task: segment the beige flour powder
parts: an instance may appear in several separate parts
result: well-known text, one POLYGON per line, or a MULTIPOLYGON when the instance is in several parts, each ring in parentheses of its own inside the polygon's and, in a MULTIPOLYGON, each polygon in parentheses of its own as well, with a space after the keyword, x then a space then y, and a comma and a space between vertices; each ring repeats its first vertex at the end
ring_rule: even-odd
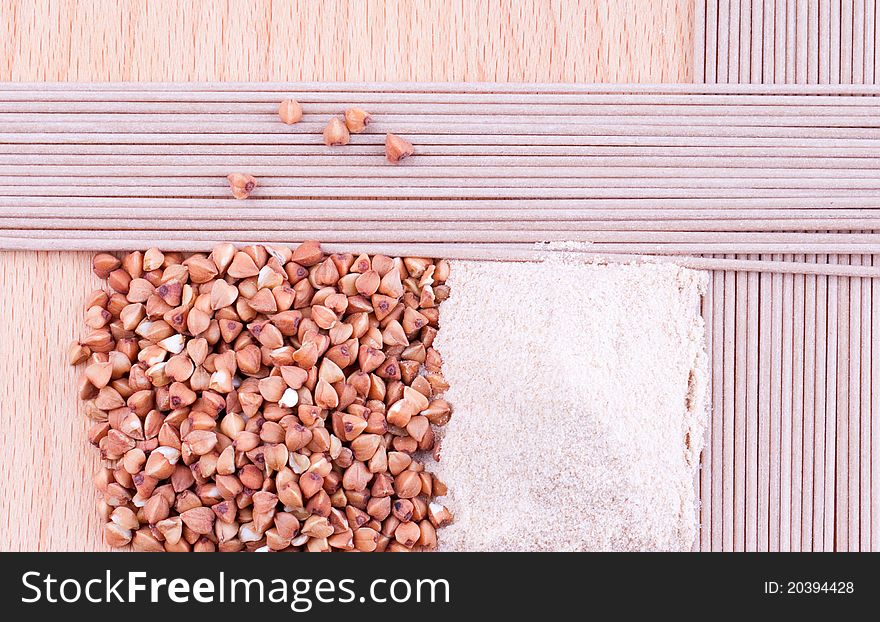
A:
POLYGON ((443 550, 690 550, 697 532, 694 480, 706 416, 704 344, 698 301, 707 275, 670 265, 592 265, 559 255, 542 263, 454 262, 449 282, 453 295, 443 304, 442 327, 435 345, 444 358, 444 372, 451 386, 446 396, 455 411, 443 433, 441 461, 433 467, 450 488, 446 501, 457 520, 439 533, 443 550))

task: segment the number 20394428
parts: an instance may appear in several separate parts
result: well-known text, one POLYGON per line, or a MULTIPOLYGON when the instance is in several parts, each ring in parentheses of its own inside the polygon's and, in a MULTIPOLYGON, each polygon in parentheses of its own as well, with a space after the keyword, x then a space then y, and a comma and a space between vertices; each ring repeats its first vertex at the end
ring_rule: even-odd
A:
POLYGON ((854 582, 850 581, 764 581, 764 593, 770 595, 778 595, 825 594, 837 594, 841 595, 852 594, 855 592, 855 587, 854 582))

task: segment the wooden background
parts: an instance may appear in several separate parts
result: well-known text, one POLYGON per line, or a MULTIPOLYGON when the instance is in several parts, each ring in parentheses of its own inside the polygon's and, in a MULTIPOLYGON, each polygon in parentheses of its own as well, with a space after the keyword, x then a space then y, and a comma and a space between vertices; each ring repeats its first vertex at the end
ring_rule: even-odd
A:
MULTIPOLYGON (((621 82, 690 82, 692 64, 692 0, 480 1, 366 1, 336 2, 131 0, 127 1, 3 1, 0 5, 0 80, 14 81, 401 80, 621 82)), ((0 550, 103 550, 91 476, 98 468, 97 452, 86 443, 86 424, 75 393, 76 374, 65 362, 66 346, 83 331, 81 301, 99 283, 91 273, 88 253, 4 252, 0 258, 0 550)))

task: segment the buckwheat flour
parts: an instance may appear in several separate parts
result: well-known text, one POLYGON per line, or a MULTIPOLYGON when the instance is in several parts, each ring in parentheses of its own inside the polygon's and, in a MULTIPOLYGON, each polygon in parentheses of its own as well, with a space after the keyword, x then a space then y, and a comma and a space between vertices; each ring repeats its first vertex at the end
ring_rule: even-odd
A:
POLYGON ((451 386, 446 397, 455 410, 442 442, 441 460, 434 468, 450 489, 445 502, 455 514, 455 523, 443 530, 440 546, 445 550, 690 550, 697 533, 695 478, 706 415, 704 341, 698 300, 707 275, 670 265, 596 265, 583 263, 571 256, 552 257, 541 263, 454 262, 449 282, 453 295, 443 304, 442 329, 435 344, 444 358, 444 372, 451 386))

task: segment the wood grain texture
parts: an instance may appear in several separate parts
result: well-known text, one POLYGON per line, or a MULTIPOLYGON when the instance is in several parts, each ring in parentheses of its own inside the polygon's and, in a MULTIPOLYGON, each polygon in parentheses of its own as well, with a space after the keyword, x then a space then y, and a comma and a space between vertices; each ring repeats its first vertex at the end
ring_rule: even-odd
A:
POLYGON ((0 255, 0 343, 2 347, 0 390, 4 398, 0 404, 0 417, 6 430, 0 437, 0 455, 3 459, 0 493, 0 550, 103 550, 101 523, 95 506, 96 494, 90 478, 100 465, 97 452, 87 445, 87 420, 80 412, 76 391, 77 374, 66 363, 66 345, 79 333, 82 320, 82 300, 88 292, 98 286, 98 280, 90 271, 90 253, 37 253, 10 252, 0 255))
MULTIPOLYGON (((188 2, 171 0, 109 1, 5 1, 0 4, 0 80, 30 81, 387 80, 442 81, 689 82, 692 76, 692 0, 489 1, 282 2, 269 0, 188 2)), ((0 550, 103 550, 91 476, 98 466, 97 452, 86 443, 87 426, 76 397, 76 374, 64 361, 67 345, 83 331, 81 301, 99 283, 91 273, 88 253, 0 252, 0 392, 0 419, 5 427, 0 443, 0 550)))
POLYGON ((5 1, 0 9, 0 78, 8 80, 116 81, 299 80, 380 80, 677 82, 690 80, 692 6, 688 0, 490 1, 469 0, 273 2, 268 0, 186 1, 28 1, 5 1))

